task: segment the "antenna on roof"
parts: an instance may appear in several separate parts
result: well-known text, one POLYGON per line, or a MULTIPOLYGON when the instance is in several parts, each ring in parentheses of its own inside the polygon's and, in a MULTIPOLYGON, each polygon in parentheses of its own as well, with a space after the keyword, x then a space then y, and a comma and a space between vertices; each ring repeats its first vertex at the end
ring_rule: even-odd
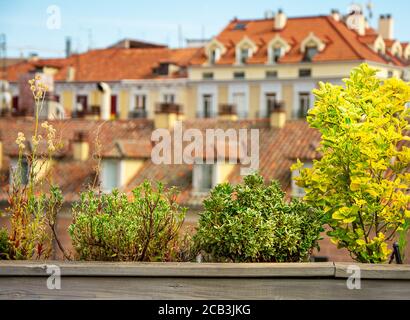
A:
POLYGON ((93 46, 93 35, 92 30, 90 27, 88 30, 88 50, 91 50, 93 46))
POLYGON ((369 23, 370 23, 373 17, 373 11, 374 5, 372 1, 370 0, 369 0, 368 4, 367 2, 366 8, 368 12, 368 17, 369 23))
POLYGON ((178 47, 181 48, 183 47, 183 36, 182 27, 179 23, 178 28, 178 47))

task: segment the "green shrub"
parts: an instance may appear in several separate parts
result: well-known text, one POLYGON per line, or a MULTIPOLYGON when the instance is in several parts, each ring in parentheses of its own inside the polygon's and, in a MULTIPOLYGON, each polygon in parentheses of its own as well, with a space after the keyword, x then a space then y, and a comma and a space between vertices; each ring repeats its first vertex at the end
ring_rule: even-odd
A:
POLYGON ((172 256, 170 252, 178 238, 178 234, 184 219, 186 209, 179 206, 176 202, 176 189, 165 190, 162 184, 158 184, 157 190, 154 189, 150 182, 146 181, 133 191, 133 196, 129 199, 127 195, 116 190, 109 194, 96 195, 92 190, 81 194, 81 199, 73 208, 73 222, 69 229, 73 244, 80 258, 86 260, 121 261, 163 261, 172 256))
POLYGON ((5 259, 7 259, 9 254, 8 234, 7 230, 3 228, 1 228, 0 231, 0 260, 5 259))
POLYGON ((227 183, 216 186, 212 191, 210 197, 204 201, 204 211, 200 218, 198 230, 194 238, 197 249, 203 252, 205 257, 215 261, 252 262, 295 262, 307 260, 313 248, 318 247, 317 243, 320 238, 320 233, 323 229, 322 214, 299 200, 294 200, 288 203, 284 200, 284 195, 278 182, 272 181, 269 185, 265 185, 262 177, 257 174, 245 177, 244 184, 233 186, 227 183))

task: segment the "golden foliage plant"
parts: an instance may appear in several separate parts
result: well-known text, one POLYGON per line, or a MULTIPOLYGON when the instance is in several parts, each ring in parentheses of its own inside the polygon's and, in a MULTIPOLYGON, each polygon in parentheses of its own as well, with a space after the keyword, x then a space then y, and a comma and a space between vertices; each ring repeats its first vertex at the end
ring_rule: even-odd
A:
POLYGON ((315 160, 312 168, 302 169, 303 164, 299 161, 290 170, 301 170, 296 183, 305 189, 305 200, 323 210, 327 215, 331 239, 340 248, 347 248, 354 259, 360 262, 371 263, 381 263, 386 261, 391 253, 389 241, 397 238, 399 233, 407 231, 408 227, 410 197, 409 193, 410 175, 409 170, 410 150, 408 146, 410 109, 406 105, 410 100, 410 85, 399 79, 380 80, 376 75, 377 70, 371 68, 365 63, 351 72, 350 78, 344 80, 345 87, 320 82, 320 88, 314 91, 316 98, 315 107, 308 113, 307 120, 311 127, 318 129, 322 135, 321 142, 318 151, 322 156, 320 160, 315 160))
MULTIPOLYGON (((50 256, 52 249, 52 241, 56 236, 55 226, 57 213, 61 209, 63 198, 60 189, 44 179, 42 172, 50 170, 53 155, 60 146, 56 138, 56 131, 53 126, 44 121, 41 126, 45 134, 45 139, 40 134, 39 115, 44 104, 47 88, 41 81, 40 77, 36 75, 36 78, 28 81, 35 101, 35 109, 34 132, 31 138, 31 148, 27 151, 26 136, 20 131, 16 140, 19 150, 19 154, 17 162, 11 173, 8 201, 9 205, 5 212, 10 216, 10 231, 8 237, 7 252, 1 253, 3 258, 14 259, 45 259, 50 256)), ((58 245, 62 248, 57 238, 58 245)))

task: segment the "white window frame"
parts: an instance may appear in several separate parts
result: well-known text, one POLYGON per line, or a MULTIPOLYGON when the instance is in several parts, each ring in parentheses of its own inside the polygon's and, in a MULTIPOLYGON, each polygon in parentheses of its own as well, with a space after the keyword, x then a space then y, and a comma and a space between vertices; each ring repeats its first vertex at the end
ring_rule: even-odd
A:
POLYGON ((206 95, 210 95, 212 96, 212 100, 211 117, 216 117, 218 113, 218 86, 216 85, 200 85, 199 87, 198 85, 197 96, 197 113, 198 117, 202 118, 204 116, 203 101, 203 96, 206 95))
POLYGON ((234 104, 234 96, 237 94, 243 94, 244 96, 244 110, 239 110, 239 108, 238 107, 236 111, 239 119, 245 119, 249 117, 250 108, 249 101, 249 86, 245 84, 233 84, 228 87, 229 94, 228 97, 228 103, 230 104, 234 104))
POLYGON ((122 176, 123 164, 121 160, 113 159, 103 159, 101 165, 101 188, 103 192, 108 193, 112 192, 112 190, 116 188, 118 189, 122 187, 122 176), (115 187, 111 189, 107 188, 106 187, 105 183, 104 183, 107 177, 106 167, 107 163, 108 162, 115 163, 117 171, 116 173, 117 177, 117 180, 115 184, 115 187))
POLYGON ((267 93, 275 93, 277 98, 277 101, 282 101, 282 84, 278 82, 266 82, 261 84, 260 97, 259 115, 262 119, 267 113, 267 107, 265 101, 265 97, 267 93))

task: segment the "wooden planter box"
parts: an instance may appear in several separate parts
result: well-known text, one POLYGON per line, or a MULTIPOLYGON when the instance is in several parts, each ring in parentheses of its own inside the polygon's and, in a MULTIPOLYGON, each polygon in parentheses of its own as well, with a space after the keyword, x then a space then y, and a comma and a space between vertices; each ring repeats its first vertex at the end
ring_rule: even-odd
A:
POLYGON ((55 261, 39 262, 15 261, 0 261, 0 299, 176 299, 324 299, 410 299, 410 265, 372 265, 354 264, 361 269, 361 290, 351 290, 347 289, 347 279, 350 275, 346 270, 352 263, 303 263, 281 264, 266 263, 250 264, 168 263, 114 263, 92 262, 59 262, 55 261), (48 290, 46 265, 55 265, 61 267, 61 290, 48 290))

